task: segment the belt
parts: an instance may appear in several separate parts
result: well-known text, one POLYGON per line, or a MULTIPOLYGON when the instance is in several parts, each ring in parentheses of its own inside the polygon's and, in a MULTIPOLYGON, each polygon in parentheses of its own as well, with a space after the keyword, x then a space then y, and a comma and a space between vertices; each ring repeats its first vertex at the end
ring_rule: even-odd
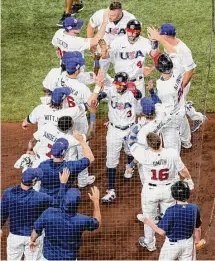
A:
POLYGON ((188 239, 190 238, 178 239, 179 240, 173 239, 169 239, 168 237, 169 242, 174 243, 175 243, 179 241, 188 239))
POLYGON ((126 130, 132 126, 135 124, 133 123, 126 126, 121 127, 121 126, 114 125, 114 124, 110 122, 110 125, 118 129, 122 130, 126 130))
POLYGON ((130 80, 131 82, 135 82, 135 81, 143 79, 143 76, 139 76, 139 77, 131 79, 130 80))
MULTIPOLYGON (((157 184, 149 183, 147 184, 150 186, 155 186, 153 187, 159 186, 157 184)), ((168 183, 166 184, 161 184, 164 185, 170 185, 172 183, 168 183)), ((160 184, 159 183, 159 185, 160 185, 160 184)))

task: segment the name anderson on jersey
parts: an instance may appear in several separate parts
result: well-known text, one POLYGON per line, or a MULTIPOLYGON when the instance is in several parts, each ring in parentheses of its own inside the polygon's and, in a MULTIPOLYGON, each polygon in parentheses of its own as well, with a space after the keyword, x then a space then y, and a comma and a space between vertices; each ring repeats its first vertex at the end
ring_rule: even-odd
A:
POLYGON ((45 131, 43 135, 43 137, 47 138, 48 139, 53 142, 56 142, 57 139, 58 138, 53 135, 45 131))

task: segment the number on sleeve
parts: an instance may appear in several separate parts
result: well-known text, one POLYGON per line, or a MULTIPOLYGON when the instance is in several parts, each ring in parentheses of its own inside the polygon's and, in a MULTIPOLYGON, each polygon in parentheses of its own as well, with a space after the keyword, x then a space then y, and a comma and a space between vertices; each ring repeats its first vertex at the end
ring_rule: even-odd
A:
POLYGON ((154 180, 161 180, 159 181, 167 180, 169 177, 169 169, 165 168, 167 169, 162 169, 158 171, 158 174, 156 169, 151 170, 152 174, 152 175, 151 179, 154 180))

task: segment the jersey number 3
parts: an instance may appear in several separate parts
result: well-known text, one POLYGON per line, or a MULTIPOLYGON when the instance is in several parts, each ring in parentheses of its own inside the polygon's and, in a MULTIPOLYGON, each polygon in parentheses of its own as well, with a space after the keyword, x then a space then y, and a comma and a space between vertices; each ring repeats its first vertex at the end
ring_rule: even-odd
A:
POLYGON ((155 169, 151 170, 152 174, 152 175, 151 179, 154 180, 158 180, 160 181, 167 180, 169 176, 169 169, 165 168, 167 169, 162 169, 158 171, 158 170, 155 169))

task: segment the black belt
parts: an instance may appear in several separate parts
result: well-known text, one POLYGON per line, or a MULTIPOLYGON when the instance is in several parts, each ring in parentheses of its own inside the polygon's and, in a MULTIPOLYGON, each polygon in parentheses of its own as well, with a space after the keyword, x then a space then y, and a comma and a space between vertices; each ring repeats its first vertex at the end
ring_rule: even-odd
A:
POLYGON ((118 129, 122 130, 126 130, 132 126, 135 124, 133 123, 131 124, 123 127, 115 125, 114 124, 110 122, 110 125, 118 129))
MULTIPOLYGON (((156 184, 148 183, 149 186, 153 186, 156 187, 158 185, 156 184)), ((166 183, 168 184, 164 184, 166 185, 170 185, 172 183, 166 183)), ((163 184, 162 183, 162 185, 163 185, 163 184)))
POLYGON ((169 242, 174 243, 178 242, 179 241, 188 239, 190 238, 185 238, 183 239, 178 239, 180 240, 173 239, 169 239, 169 242))
POLYGON ((128 81, 134 82, 138 80, 144 79, 143 78, 143 76, 139 76, 139 77, 131 79, 128 81))

